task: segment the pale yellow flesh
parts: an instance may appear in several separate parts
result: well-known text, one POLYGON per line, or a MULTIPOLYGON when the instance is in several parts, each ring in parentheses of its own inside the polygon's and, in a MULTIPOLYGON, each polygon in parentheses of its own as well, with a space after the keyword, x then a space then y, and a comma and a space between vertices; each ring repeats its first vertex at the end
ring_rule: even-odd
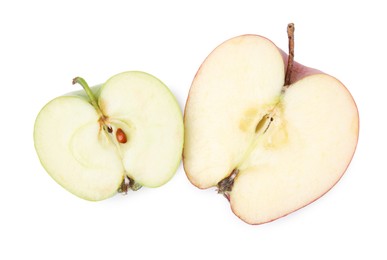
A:
POLYGON ((156 187, 164 184, 173 176, 180 162, 183 143, 183 124, 180 109, 174 97, 164 84, 156 78, 143 72, 126 72, 117 75, 108 80, 97 93, 98 101, 102 110, 113 130, 111 134, 104 130, 99 121, 100 117, 86 97, 78 95, 70 95, 57 98, 46 105, 39 114, 36 120, 34 133, 35 147, 43 166, 52 177, 62 186, 77 196, 89 200, 102 200, 115 194, 126 175, 130 177, 143 186, 156 187), (124 143, 118 143, 115 134, 119 127, 126 133, 128 142, 124 143))
POLYGON ((34 133, 35 147, 42 164, 53 179, 65 188, 74 194, 82 198, 89 200, 100 200, 113 195, 116 191, 123 179, 124 174, 124 170, 116 151, 115 146, 103 139, 99 132, 98 116, 94 108, 85 100, 79 97, 64 96, 55 99, 46 105, 39 114, 36 120, 34 133))
POLYGON ((233 211, 241 218, 247 222, 256 224, 263 223, 276 219, 304 206, 318 198, 330 189, 340 178, 345 171, 353 155, 356 146, 358 134, 358 116, 356 107, 350 94, 340 82, 328 75, 318 74, 306 78, 290 86, 281 102, 278 117, 274 116, 273 124, 269 127, 266 133, 259 138, 255 148, 240 168, 240 172, 234 183, 233 189, 230 195, 230 201, 233 211), (281 121, 281 126, 274 125, 275 121, 281 121))
POLYGON ((278 97, 283 85, 284 71, 282 58, 280 54, 270 41, 252 36, 234 38, 220 46, 212 52, 208 59, 204 62, 191 87, 185 111, 185 134, 184 167, 191 182, 201 188, 207 188, 215 185, 222 179, 231 173, 233 169, 242 159, 249 145, 254 137, 254 130, 258 121, 266 112, 267 108, 278 102, 278 97))
POLYGON ((183 145, 184 133, 184 129, 181 111, 176 100, 171 92, 164 86, 162 82, 146 73, 135 72, 137 73, 123 73, 116 76, 107 81, 106 86, 102 89, 99 101, 100 107, 111 119, 111 121, 123 129, 127 135, 128 141, 126 144, 119 144, 121 152, 123 165, 128 176, 144 186, 151 187, 158 187, 170 180, 176 171, 181 160, 183 145))
POLYGON ((285 92, 281 93, 284 77, 284 63, 276 46, 266 39, 258 36, 242 36, 230 40, 218 47, 206 60, 201 67, 192 85, 185 112, 185 130, 184 167, 191 182, 200 188, 213 187, 235 169, 239 170, 230 195, 230 201, 233 212, 246 222, 253 224, 265 223, 297 210, 318 198, 330 189, 340 178, 351 160, 356 146, 358 134, 358 113, 354 102, 350 94, 340 82, 332 77, 321 74, 309 76, 290 86, 285 92), (255 127, 266 116, 263 125, 257 132, 255 127))

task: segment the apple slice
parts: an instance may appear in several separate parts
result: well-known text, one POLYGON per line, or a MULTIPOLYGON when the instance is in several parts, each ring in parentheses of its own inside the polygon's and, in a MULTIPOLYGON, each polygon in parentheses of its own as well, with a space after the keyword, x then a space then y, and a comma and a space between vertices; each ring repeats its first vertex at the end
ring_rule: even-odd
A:
POLYGON ((354 154, 358 137, 358 111, 352 96, 340 81, 333 77, 293 62, 293 36, 294 26, 289 24, 290 54, 289 58, 270 41, 263 37, 255 35, 245 35, 233 38, 218 46, 205 60, 193 80, 185 110, 185 145, 183 155, 184 168, 189 179, 194 185, 202 189, 216 186, 229 200, 234 213, 247 223, 254 224, 266 223, 286 215, 314 201, 334 186, 346 170, 354 154))
POLYGON ((180 109, 173 95, 161 81, 147 73, 131 71, 116 75, 111 78, 103 85, 90 88, 82 78, 75 78, 73 83, 80 83, 84 88, 86 92, 76 92, 56 98, 47 104, 40 112, 35 122, 34 135, 35 147, 41 163, 54 180, 72 193, 87 200, 97 201, 107 198, 115 194, 117 190, 125 192, 129 189, 136 190, 142 186, 151 187, 157 187, 163 185, 174 175, 181 160, 183 141, 183 121, 180 109))

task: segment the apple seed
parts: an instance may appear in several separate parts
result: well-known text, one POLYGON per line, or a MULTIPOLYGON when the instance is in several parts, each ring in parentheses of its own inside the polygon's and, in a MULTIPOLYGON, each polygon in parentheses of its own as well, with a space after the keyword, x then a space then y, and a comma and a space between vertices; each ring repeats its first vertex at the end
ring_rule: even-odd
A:
POLYGON ((126 135, 121 128, 118 128, 116 132, 116 138, 119 143, 125 143, 127 142, 127 138, 126 135))
POLYGON ((263 134, 266 133, 266 132, 269 128, 271 124, 274 119, 274 118, 268 115, 265 115, 258 123, 255 130, 255 133, 259 133, 262 132, 261 130, 263 129, 266 124, 268 125, 266 126, 264 131, 263 132, 263 134), (269 119, 269 123, 267 124, 268 119, 269 119))

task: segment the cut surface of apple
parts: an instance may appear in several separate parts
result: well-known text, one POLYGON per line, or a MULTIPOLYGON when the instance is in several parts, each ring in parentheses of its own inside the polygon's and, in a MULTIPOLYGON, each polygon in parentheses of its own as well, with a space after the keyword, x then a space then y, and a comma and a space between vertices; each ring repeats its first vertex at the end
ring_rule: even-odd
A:
POLYGON ((129 188, 136 189, 142 186, 151 187, 157 187, 163 185, 174 175, 180 162, 183 143, 183 121, 180 109, 173 95, 161 81, 147 73, 134 71, 117 74, 109 79, 105 84, 91 88, 86 87, 90 93, 81 91, 72 93, 55 99, 48 103, 41 111, 37 117, 34 130, 34 139, 36 151, 43 166, 55 181, 74 194, 87 200, 102 200, 115 194, 117 190, 129 188))
POLYGON ((218 46, 206 59, 195 76, 190 91, 185 110, 185 143, 183 155, 184 168, 189 179, 194 185, 202 189, 215 187, 229 199, 233 212, 244 221, 251 224, 265 223, 286 215, 312 202, 331 189, 344 173, 352 158, 356 147, 358 136, 358 111, 352 96, 340 81, 331 76, 321 73, 298 64, 294 64, 292 79, 298 79, 285 86, 285 78, 287 57, 269 40, 257 35, 243 35, 231 39, 218 46))

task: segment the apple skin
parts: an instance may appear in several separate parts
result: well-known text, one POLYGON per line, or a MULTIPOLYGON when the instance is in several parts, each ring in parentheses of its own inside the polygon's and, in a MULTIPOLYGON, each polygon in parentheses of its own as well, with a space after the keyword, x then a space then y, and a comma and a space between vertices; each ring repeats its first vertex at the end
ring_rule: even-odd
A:
MULTIPOLYGON (((302 78, 316 74, 327 74, 325 73, 324 73, 319 70, 309 67, 303 65, 295 61, 294 60, 293 65, 292 72, 290 80, 290 84, 292 84, 302 79, 302 78)), ((285 71, 287 70, 288 57, 289 57, 285 52, 280 49, 278 50, 280 51, 284 61, 285 71)))
MULTIPOLYGON (((292 73, 290 79, 289 85, 290 85, 308 76, 311 76, 317 74, 324 74, 336 79, 349 94, 352 98, 352 101, 356 110, 358 116, 357 119, 357 127, 358 133, 355 146, 352 154, 345 169, 334 184, 332 186, 319 196, 315 198, 308 203, 289 212, 283 215, 271 219, 263 222, 250 222, 240 216, 236 210, 234 210, 230 196, 230 194, 224 194, 224 197, 230 202, 230 206, 233 213, 240 219, 246 223, 252 225, 259 225, 271 222, 286 216, 307 206, 314 202, 320 198, 332 189, 340 180, 344 174, 347 170, 352 160, 356 150, 358 142, 359 134, 359 129, 360 125, 359 114, 358 108, 355 101, 349 91, 341 81, 336 78, 317 69, 305 66, 295 61, 293 62, 292 73)), ((192 184, 198 188, 204 190, 208 188, 202 187, 198 186, 190 179, 189 174, 190 176, 189 170, 185 165, 184 151, 185 147, 183 149, 183 155, 182 159, 183 163, 183 167, 186 173, 188 179, 192 184)), ((288 59, 289 55, 282 50, 277 46, 277 48, 281 55, 283 60, 284 66, 284 70, 287 71, 288 63, 288 59)), ((254 36, 261 37, 269 41, 275 45, 272 41, 263 36, 252 34, 244 34, 236 37, 250 36, 254 36)), ((192 82, 194 82, 197 77, 200 73, 204 62, 203 62, 196 73, 194 77, 192 82)), ((189 92, 187 100, 184 111, 186 111, 187 105, 191 96, 189 92)), ((212 55, 216 48, 207 56, 205 60, 212 55)), ((229 39, 219 45, 220 46, 226 42, 231 39, 229 39)), ((186 115, 184 112, 184 122, 186 119, 186 115)), ((191 87, 190 92, 193 91, 191 87)))

